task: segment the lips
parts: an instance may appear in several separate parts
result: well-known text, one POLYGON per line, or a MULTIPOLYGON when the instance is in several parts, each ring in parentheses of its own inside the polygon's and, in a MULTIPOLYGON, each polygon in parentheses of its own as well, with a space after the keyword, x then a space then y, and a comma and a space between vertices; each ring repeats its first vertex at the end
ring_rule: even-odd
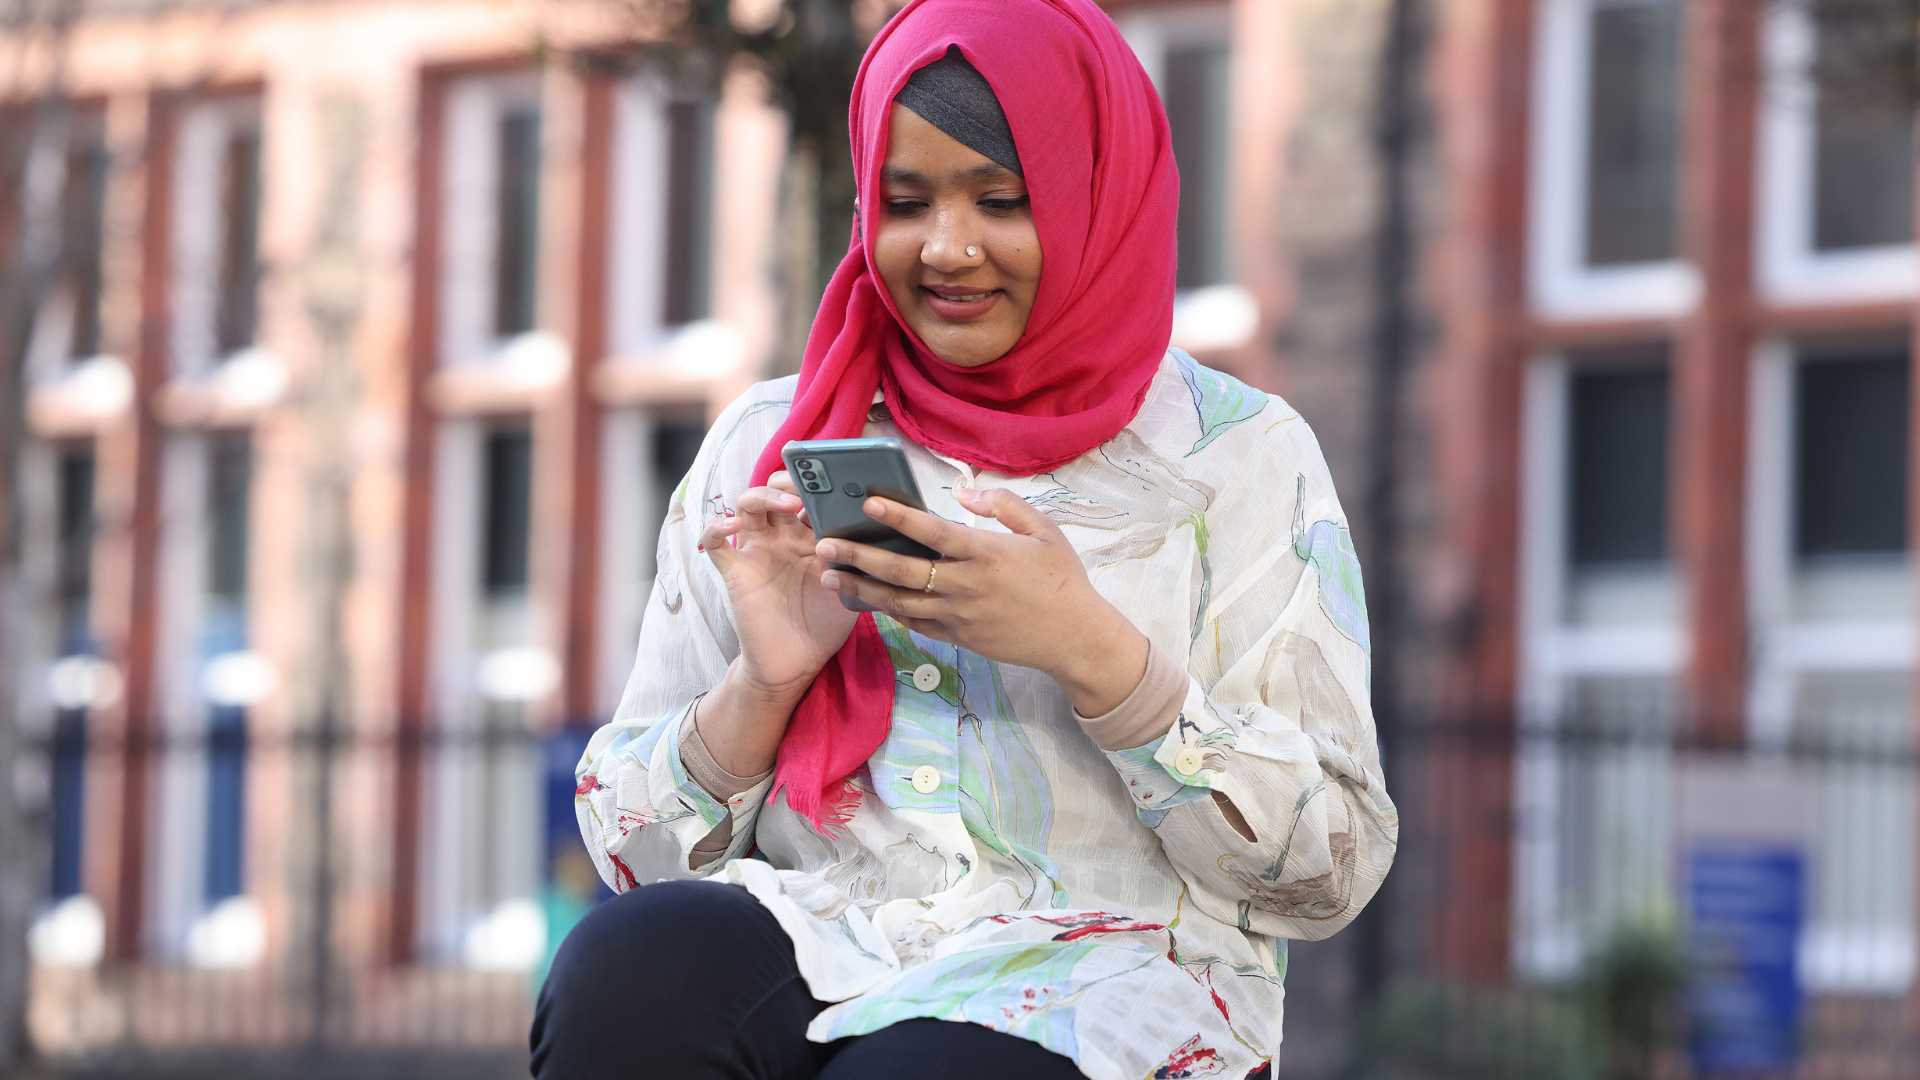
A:
POLYGON ((939 317, 952 321, 968 321, 979 318, 991 309, 1000 296, 1000 290, 965 286, 943 286, 921 286, 928 307, 939 317))

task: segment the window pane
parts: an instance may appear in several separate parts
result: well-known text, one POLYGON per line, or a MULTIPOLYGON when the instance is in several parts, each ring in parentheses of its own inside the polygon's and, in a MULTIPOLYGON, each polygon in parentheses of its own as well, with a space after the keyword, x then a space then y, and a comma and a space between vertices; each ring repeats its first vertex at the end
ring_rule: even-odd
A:
POLYGON ((1796 489, 1795 493, 1796 553, 1803 557, 1893 554, 1906 550, 1910 372, 1907 349, 1898 345, 1875 349, 1828 350, 1808 354, 1797 373, 1797 409, 1795 435, 1796 489))
POLYGON ((207 577, 209 595, 235 602, 244 599, 247 591, 247 576, 252 453, 249 436, 243 433, 212 437, 208 446, 207 507, 210 523, 207 577))
POLYGON ((62 709, 56 716, 51 748, 50 804, 48 808, 51 856, 49 899, 58 901, 83 892, 83 864, 87 727, 87 714, 84 710, 62 709))
POLYGON ((662 493, 655 505, 643 508, 641 535, 643 566, 649 576, 653 573, 657 542, 672 493, 691 469, 708 427, 700 414, 666 414, 656 416, 642 466, 652 477, 652 490, 662 493))
POLYGON ((245 789, 246 779, 247 733, 245 709, 229 706, 215 706, 210 712, 207 732, 206 851, 203 868, 203 898, 210 905, 244 892, 245 789))
POLYGON ((1664 346, 1586 354, 1576 360, 1577 364, 1604 357, 1606 367, 1577 371, 1569 380, 1567 512, 1569 554, 1574 568, 1650 562, 1666 559, 1669 379, 1664 346))
POLYGON ((1194 43, 1170 47, 1166 53, 1163 94, 1181 185, 1178 225, 1178 287, 1190 288, 1220 283, 1227 279, 1226 218, 1229 105, 1229 51, 1226 43, 1194 43))
POLYGON ((503 111, 498 124, 494 329, 497 336, 505 337, 531 330, 534 324, 539 188, 539 113, 535 106, 516 106, 503 111))
POLYGON ((483 591, 488 596, 524 591, 528 583, 528 546, 530 521, 531 433, 524 427, 494 429, 486 435, 484 445, 482 505, 483 591))
POLYGON ((1678 69, 1681 19, 1679 5, 1671 0, 1603 0, 1593 11, 1587 161, 1586 251, 1588 265, 1601 266, 1663 260, 1675 255, 1675 199, 1677 176, 1678 69))
POLYGON ((218 308, 216 316, 217 349, 222 357, 253 344, 256 334, 258 275, 258 228, 260 189, 260 137, 257 130, 243 129, 232 132, 223 150, 219 212, 221 224, 218 308))
POLYGON ((82 142, 69 163, 66 230, 63 245, 65 272, 74 303, 74 328, 69 358, 78 361, 100 353, 100 319, 105 199, 109 160, 105 142, 96 136, 82 142))
POLYGON ((1846 77, 1847 68, 1860 61, 1861 43, 1838 33, 1820 34, 1817 46, 1817 71, 1824 74, 1815 105, 1815 163, 1814 248, 1823 251, 1913 243, 1914 163, 1913 115, 1910 101, 1900 94, 1889 94, 1885 87, 1862 86, 1846 77))
POLYGON ((707 317, 710 306, 713 110, 709 102, 681 100, 668 104, 668 190, 666 228, 664 322, 671 326, 707 317))
POLYGON ((63 452, 58 461, 57 495, 58 549, 56 557, 57 590, 59 613, 59 648, 64 655, 85 649, 88 635, 94 511, 95 457, 91 447, 80 447, 63 452))

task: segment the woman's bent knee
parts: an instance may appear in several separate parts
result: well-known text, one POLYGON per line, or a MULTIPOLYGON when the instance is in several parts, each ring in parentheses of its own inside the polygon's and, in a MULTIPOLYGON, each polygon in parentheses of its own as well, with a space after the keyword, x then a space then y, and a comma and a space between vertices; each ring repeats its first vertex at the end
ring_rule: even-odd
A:
POLYGON ((671 994, 685 994, 688 984, 713 971, 727 954, 740 948, 743 940, 764 937, 764 923, 779 935, 777 924, 751 895, 737 886, 698 880, 679 880, 641 886, 596 905, 570 932, 556 953, 548 984, 556 991, 566 991, 569 983, 582 982, 596 994, 618 993, 630 1000, 656 990, 671 994))
MULTIPOLYGON (((560 946, 537 1005, 531 1040, 537 1075, 571 1075, 568 1069, 584 1069, 580 1055, 607 1060, 634 1060, 629 1054, 654 1054, 689 1063, 706 1055, 732 1053, 733 1038, 779 994, 809 1002, 799 981, 790 943, 773 917, 744 888, 704 881, 676 881, 644 886, 601 903, 579 923, 560 946)), ((811 1010, 801 1009, 793 1037, 804 1044, 804 1027, 811 1010)), ((706 1075, 691 1067, 684 1075, 706 1075)))

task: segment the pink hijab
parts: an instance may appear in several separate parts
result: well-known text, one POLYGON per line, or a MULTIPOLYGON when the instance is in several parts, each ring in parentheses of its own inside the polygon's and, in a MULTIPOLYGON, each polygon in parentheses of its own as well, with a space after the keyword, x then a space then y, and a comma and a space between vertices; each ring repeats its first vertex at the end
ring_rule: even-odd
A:
MULTIPOLYGON (((755 465, 755 485, 783 467, 779 451, 791 439, 859 437, 876 388, 882 388, 895 422, 917 443, 986 470, 1023 477, 1057 467, 1108 441, 1135 417, 1169 342, 1175 284, 1178 179, 1165 113, 1146 73, 1108 15, 1091 0, 913 0, 881 29, 864 56, 850 101, 849 126, 859 205, 849 250, 827 287, 807 341, 792 410, 755 465), (1022 167, 1043 255, 1041 280, 1025 331, 1010 353, 980 368, 960 368, 936 358, 907 326, 874 269, 873 247, 891 104, 913 73, 943 56, 954 45, 991 86, 1006 115, 1022 167)), ((778 750, 774 795, 784 789, 791 808, 820 828, 845 823, 859 797, 849 778, 885 740, 897 677, 872 615, 862 615, 845 645, 819 675, 794 713, 778 750)))

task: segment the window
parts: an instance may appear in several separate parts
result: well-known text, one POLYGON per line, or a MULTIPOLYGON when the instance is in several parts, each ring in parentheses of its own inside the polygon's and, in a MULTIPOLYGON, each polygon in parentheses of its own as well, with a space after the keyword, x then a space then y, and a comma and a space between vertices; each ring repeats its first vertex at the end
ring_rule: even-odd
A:
POLYGON ((1160 89, 1169 120, 1174 151, 1182 182, 1178 224, 1178 287, 1183 290, 1219 284, 1230 279, 1227 246, 1230 97, 1229 68, 1230 52, 1225 40, 1201 40, 1169 45, 1164 55, 1160 89))
MULTIPOLYGON (((1118 24, 1154 84, 1166 113, 1181 183, 1178 225, 1178 289, 1184 294, 1231 281, 1229 190, 1232 116, 1230 18, 1226 5, 1160 11, 1148 10, 1121 15, 1118 24)), ((1180 343, 1180 311, 1176 309, 1176 344, 1180 343)))
POLYGON ((1809 355, 1796 371, 1794 554, 1801 560, 1900 555, 1908 546, 1907 524, 1910 411, 1910 366, 1904 346, 1878 349, 1824 350, 1809 355))
POLYGON ((219 289, 216 322, 217 347, 220 355, 227 356, 251 345, 256 338, 257 296, 259 274, 258 233, 260 190, 260 139, 258 129, 240 128, 227 132, 221 152, 219 199, 219 289))
POLYGON ((245 794, 247 753, 246 695, 233 685, 235 658, 247 655, 247 579, 253 448, 246 432, 209 437, 207 480, 206 604, 201 642, 208 679, 212 683, 207 720, 206 826, 203 896, 209 907, 244 891, 245 794))
POLYGON ((1532 145, 1531 286, 1535 303, 1552 315, 1585 316, 1665 313, 1685 309, 1698 290, 1695 275, 1678 258, 1681 91, 1683 8, 1679 0, 1544 0, 1536 52, 1532 145))
MULTIPOLYGON (((1872 21, 1856 11, 1852 16, 1815 29, 1813 74, 1822 84, 1814 89, 1814 146, 1813 249, 1822 252, 1912 244, 1914 232, 1914 115, 1905 84, 1897 88, 1864 85, 1856 73, 1863 67, 1873 71, 1874 52, 1885 47, 1885 42, 1861 39, 1872 32, 1872 21)), ((1879 6, 1893 17, 1892 25, 1901 31, 1900 18, 1912 19, 1903 2, 1896 11, 1890 0, 1869 0, 1867 7, 1879 6)))
MULTIPOLYGON (((59 628, 59 653, 65 657, 92 651, 89 618, 95 484, 95 457, 90 445, 62 450, 57 460, 56 514, 58 531, 55 565, 59 628)), ((59 901, 83 892, 84 809, 87 733, 87 709, 61 706, 56 711, 51 749, 50 806, 51 857, 49 899, 59 901)))
POLYGON ((1758 745, 1798 747, 1799 776, 1807 782, 1811 843, 1808 928, 1802 939, 1801 968, 1810 987, 1845 992, 1902 993, 1914 980, 1912 698, 1915 635, 1907 527, 1911 360, 1904 334, 1878 339, 1765 344, 1757 353, 1750 438, 1753 459, 1748 480, 1752 684, 1749 707, 1751 736, 1758 745))
POLYGON ((249 98, 200 102, 183 109, 178 131, 173 189, 173 364, 183 374, 204 374, 258 344, 258 293, 262 270, 259 249, 262 178, 261 134, 258 103, 249 98))
MULTIPOLYGON (((603 541, 600 568, 598 703, 604 712, 615 708, 631 671, 638 633, 657 573, 657 548, 670 501, 683 479, 688 477, 708 427, 704 410, 695 405, 621 409, 607 413, 603 434, 604 462, 601 491, 603 541)), ((688 481, 697 487, 704 477, 694 476, 688 481)))
POLYGON ((530 521, 531 457, 531 433, 524 427, 506 427, 489 432, 484 443, 484 496, 480 538, 484 549, 482 591, 488 597, 516 595, 525 591, 528 583, 528 548, 530 521))
POLYGON ((700 414, 667 415, 659 416, 653 425, 641 466, 650 474, 651 482, 648 486, 647 526, 641 530, 642 549, 641 566, 648 581, 656 574, 655 561, 656 546, 668 509, 668 503, 678 483, 689 474, 707 431, 707 425, 700 414))
POLYGON ((665 275, 663 321, 668 325, 679 325, 707 317, 710 309, 711 243, 714 116, 713 103, 696 98, 671 101, 666 110, 668 130, 665 275))
POLYGON ((91 446, 67 450, 57 458, 57 521, 56 588, 59 612, 59 651, 66 654, 87 650, 90 633, 91 578, 96 462, 91 446))
POLYGON ((445 147, 435 211, 442 215, 439 260, 440 358, 442 366, 485 365, 505 360, 538 329, 540 314, 543 119, 538 75, 530 73, 462 77, 449 83, 445 100, 445 147))
POLYGON ((1516 963, 1529 976, 1564 977, 1615 927, 1645 915, 1648 904, 1667 894, 1675 691, 1688 648, 1668 542, 1670 346, 1655 344, 1580 349, 1534 361, 1529 369, 1524 438, 1521 698, 1527 724, 1548 729, 1547 737, 1524 741, 1516 758, 1517 811, 1522 820, 1517 847, 1516 963))
MULTIPOLYGON (((718 102, 697 85, 681 85, 654 71, 624 79, 617 92, 611 137, 613 143, 612 248, 609 254, 609 349, 614 355, 648 362, 714 364, 716 358, 667 347, 690 327, 713 317, 716 152, 718 102)), ((704 342, 696 352, 709 352, 704 342)))
MULTIPOLYGON (((105 216, 110 160, 100 116, 87 110, 72 111, 59 140, 50 125, 22 132, 22 145, 15 148, 31 160, 34 171, 58 169, 60 183, 56 227, 46 235, 47 255, 55 260, 45 296, 35 311, 25 355, 28 379, 39 386, 55 384, 101 352, 105 216)), ((0 236, 15 226, 8 218, 20 209, 10 205, 0 209, 0 236)))
POLYGON ((64 200, 65 212, 63 285, 71 299, 73 324, 68 358, 69 364, 90 359, 101 351, 102 266, 105 235, 105 201, 110 160, 103 137, 91 133, 79 140, 67 167, 67 186, 64 200))
POLYGON ((1575 573, 1587 569, 1658 562, 1667 554, 1668 374, 1664 364, 1650 367, 1633 366, 1583 370, 1570 378, 1568 500, 1569 563, 1575 573))
POLYGON ((1591 10, 1591 60, 1587 107, 1585 262, 1593 267, 1664 261, 1675 256, 1679 53, 1681 5, 1647 0, 1617 0, 1598 4, 1591 10))
POLYGON ((559 665, 542 642, 532 559, 535 453, 533 426, 524 417, 440 419, 435 491, 431 723, 438 733, 427 750, 422 829, 429 841, 420 861, 421 945, 436 960, 489 968, 523 970, 538 960, 541 941, 528 922, 535 917, 544 831, 541 797, 542 761, 532 705, 557 683, 559 665), (473 808, 453 821, 431 808, 449 798, 473 808))
MULTIPOLYGON (((1766 18, 1766 86, 1761 98, 1759 234, 1761 285, 1773 297, 1802 301, 1908 297, 1920 283, 1913 262, 1914 139, 1912 106, 1903 89, 1878 84, 1888 43, 1905 41, 1901 33, 1877 35, 1871 9, 1877 0, 1837 20, 1817 24, 1804 4, 1770 4, 1766 18)), ((1905 8, 1886 12, 1897 27, 1905 8)))
POLYGON ((1234 281, 1234 242, 1231 226, 1233 131, 1231 10, 1222 2, 1135 9, 1116 15, 1116 22, 1154 84, 1166 111, 1181 181, 1178 233, 1177 285, 1171 339, 1174 345, 1197 353, 1234 348, 1248 342, 1257 330, 1260 310, 1252 294, 1234 281))
POLYGON ((498 120, 495 207, 496 260, 493 301, 495 337, 509 338, 532 329, 535 323, 539 212, 540 124, 537 108, 519 103, 503 111, 498 120))

